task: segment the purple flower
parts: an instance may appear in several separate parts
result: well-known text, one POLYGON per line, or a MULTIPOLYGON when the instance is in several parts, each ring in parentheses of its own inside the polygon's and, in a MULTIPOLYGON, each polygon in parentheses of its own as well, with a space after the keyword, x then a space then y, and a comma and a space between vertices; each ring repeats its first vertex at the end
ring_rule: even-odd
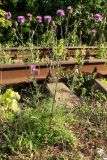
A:
POLYGON ((67 8, 67 12, 70 13, 74 12, 73 11, 73 7, 72 6, 68 6, 67 8))
POLYGON ((25 17, 23 16, 19 16, 18 15, 17 20, 19 23, 24 23, 25 21, 25 17))
POLYGON ((31 71, 35 71, 36 67, 35 64, 33 64, 30 66, 31 70, 31 71))
POLYGON ((42 17, 40 16, 36 16, 36 18, 35 18, 37 22, 37 23, 41 23, 42 21, 42 17))
POLYGON ((101 16, 98 12, 98 14, 94 14, 93 17, 93 19, 97 22, 103 21, 102 20, 102 14, 101 16))
POLYGON ((34 64, 33 63, 30 67, 31 71, 37 76, 40 75, 40 70, 36 68, 36 65, 34 64))
POLYGON ((11 19, 12 16, 10 12, 6 12, 5 11, 4 16, 6 19, 11 19))
POLYGON ((32 19, 32 14, 28 13, 27 16, 30 22, 32 19))
POLYGON ((92 33, 96 33, 96 29, 92 29, 91 32, 92 33))
POLYGON ((52 17, 49 15, 45 16, 44 17, 44 21, 48 23, 50 23, 52 21, 52 17))
POLYGON ((60 16, 64 16, 65 14, 63 9, 59 9, 59 11, 58 9, 56 13, 60 16))
POLYGON ((36 76, 40 75, 40 70, 38 69, 35 70, 35 74, 36 76))
POLYGON ((91 32, 92 36, 95 37, 97 31, 95 30, 97 29, 92 29, 91 32))

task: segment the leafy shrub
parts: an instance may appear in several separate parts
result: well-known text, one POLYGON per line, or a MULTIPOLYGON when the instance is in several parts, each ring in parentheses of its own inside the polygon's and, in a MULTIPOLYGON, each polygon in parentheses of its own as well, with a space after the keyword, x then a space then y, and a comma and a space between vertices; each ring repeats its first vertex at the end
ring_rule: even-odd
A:
POLYGON ((2 95, 0 95, 0 105, 1 105, 3 110, 5 111, 6 110, 11 110, 15 112, 19 111, 18 100, 20 100, 20 95, 16 92, 15 92, 11 89, 7 89, 5 93, 2 95))
MULTIPOLYGON (((54 1, 46 0, 48 1, 42 0, 28 0, 30 1, 24 0, 26 1, 20 0, 12 0, 11 2, 3 1, 3 5, 2 7, 4 10, 12 12, 13 19, 16 20, 18 15, 22 15, 26 16, 28 12, 29 13, 32 13, 34 16, 39 15, 43 16, 46 15, 51 15, 53 16, 53 20, 58 20, 57 16, 56 15, 56 11, 59 9, 64 9, 65 13, 65 18, 61 20, 63 21, 61 22, 62 28, 62 33, 60 33, 61 31, 60 27, 60 23, 58 21, 57 28, 57 37, 58 39, 62 38, 61 34, 62 34, 64 38, 67 38, 67 43, 70 45, 77 45, 85 43, 89 45, 91 45, 102 42, 105 42, 107 39, 106 35, 107 31, 107 24, 106 19, 107 15, 106 8, 106 0, 99 0, 93 1, 95 0, 91 0, 88 2, 87 0, 81 1, 73 0, 75 1, 68 0, 62 1, 58 1, 55 3, 54 1), (67 11, 67 6, 69 6, 70 4, 73 8, 73 12, 70 16, 68 16, 67 11), (102 20, 98 21, 95 20, 95 15, 100 15, 102 18, 102 20), (68 28, 68 29, 65 28, 69 27, 68 28), (68 37, 65 36, 67 35, 68 37)), ((24 32, 29 28, 25 27, 24 32)), ((41 33, 39 30, 39 35, 41 35, 41 33)), ((4 34, 5 36, 5 31, 4 34)))
POLYGON ((2 148, 2 151, 6 153, 6 149, 11 151, 11 153, 15 153, 20 154, 18 153, 23 153, 24 150, 28 154, 32 152, 32 153, 41 148, 42 148, 47 145, 52 146, 58 146, 62 151, 64 147, 65 148, 67 149, 76 147, 77 141, 75 136, 68 128, 67 130, 66 121, 66 117, 64 114, 64 110, 62 110, 62 107, 58 106, 54 106, 54 116, 52 120, 51 109, 52 101, 48 99, 48 102, 47 100, 43 100, 41 104, 40 102, 39 105, 33 108, 27 108, 21 111, 19 115, 18 113, 13 120, 6 123, 4 122, 1 123, 2 128, 2 135, 0 135, 0 138, 3 143, 3 144, 0 148, 2 148))

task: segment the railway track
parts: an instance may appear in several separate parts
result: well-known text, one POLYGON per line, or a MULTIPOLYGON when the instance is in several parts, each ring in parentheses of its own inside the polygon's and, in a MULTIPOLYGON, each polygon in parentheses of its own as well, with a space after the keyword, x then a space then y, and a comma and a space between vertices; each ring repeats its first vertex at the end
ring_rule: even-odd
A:
MULTIPOLYGON (((30 55, 31 57, 33 52, 34 56, 39 50, 39 53, 40 57, 44 57, 53 55, 53 48, 45 48, 37 47, 31 48, 25 47, 27 48, 22 47, 24 48, 1 48, 0 51, 0 58, 2 58, 4 54, 5 57, 5 53, 9 54, 9 56, 13 59, 25 59, 30 57, 30 55)), ((67 52, 67 56, 73 56, 73 58, 76 54, 77 49, 80 53, 81 53, 85 52, 86 56, 86 58, 89 58, 91 55, 91 57, 95 57, 97 56, 99 51, 101 50, 99 49, 103 49, 106 51, 104 51, 107 56, 107 47, 103 47, 101 48, 93 46, 88 46, 86 47, 65 47, 65 49, 67 52)))
MULTIPOLYGON (((35 63, 36 67, 39 71, 39 74, 37 75, 33 74, 31 70, 31 64, 26 63, 6 64, 0 64, 0 85, 2 86, 10 84, 16 84, 21 83, 30 82, 35 79, 38 81, 42 81, 47 79, 50 75, 51 76, 56 73, 57 69, 61 68, 60 69, 65 72, 68 71, 72 74, 73 73, 75 73, 75 69, 77 68, 85 75, 91 74, 94 72, 96 72, 96 76, 99 77, 103 77, 107 76, 107 58, 103 59, 100 59, 96 58, 98 53, 98 48, 96 47, 86 47, 85 50, 86 55, 85 53, 84 59, 81 60, 79 65, 75 58, 75 54, 77 49, 80 51, 80 55, 83 52, 82 47, 67 47, 67 55, 72 59, 68 61, 54 61, 50 60, 47 62, 39 62, 35 63)), ((52 54, 52 48, 34 48, 32 51, 28 48, 19 49, 15 48, 7 49, 3 48, 0 50, 0 57, 1 59, 3 55, 1 53, 4 52, 9 53, 10 57, 13 59, 18 60, 23 57, 24 58, 31 56, 31 53, 37 51, 35 50, 40 50, 41 54, 43 57, 52 54)), ((107 46, 105 52, 107 56, 107 46)))
MULTIPOLYGON (((78 64, 77 65, 76 61, 69 62, 65 61, 66 62, 51 62, 50 64, 42 63, 37 63, 35 64, 37 69, 38 69, 40 74, 38 75, 34 75, 31 70, 30 64, 4 64, 0 65, 0 85, 13 84, 15 83, 30 82, 35 78, 38 81, 45 80, 49 74, 49 73, 51 74, 55 73, 58 68, 59 68, 64 71, 70 71, 72 75, 72 73, 74 73, 76 68, 78 64)), ((105 64, 105 60, 104 60, 97 61, 99 60, 94 61, 88 60, 86 61, 87 60, 83 61, 84 64, 78 68, 85 74, 90 74, 94 72, 95 71, 97 75, 102 76, 103 76, 107 75, 107 64, 105 64)))

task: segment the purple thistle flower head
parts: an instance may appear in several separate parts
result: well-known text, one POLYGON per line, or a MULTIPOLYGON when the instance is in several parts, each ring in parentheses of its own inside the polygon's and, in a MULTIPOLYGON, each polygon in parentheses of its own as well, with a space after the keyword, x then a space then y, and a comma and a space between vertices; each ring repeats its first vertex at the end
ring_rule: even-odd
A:
POLYGON ((38 69, 35 70, 35 75, 38 76, 40 75, 40 70, 38 69))
POLYGON ((42 17, 40 16, 36 16, 36 18, 35 18, 37 22, 37 23, 41 23, 42 21, 42 17))
POLYGON ((30 22, 31 20, 32 22, 32 14, 28 13, 27 16, 30 22))
POLYGON ((33 64, 30 66, 31 70, 31 71, 35 71, 36 70, 36 66, 37 65, 33 64))
POLYGON ((91 32, 92 36, 95 37, 97 30, 96 29, 92 29, 91 32))
POLYGON ((97 22, 101 22, 102 20, 102 15, 98 13, 93 15, 93 19, 97 22))
POLYGON ((59 11, 58 9, 56 13, 58 14, 56 15, 62 16, 66 15, 65 14, 63 9, 59 9, 59 11))
POLYGON ((67 9, 67 11, 70 15, 73 11, 73 7, 72 6, 68 6, 67 9))
POLYGON ((23 16, 19 16, 18 15, 17 20, 19 23, 24 23, 25 21, 25 17, 23 16))
POLYGON ((30 67, 31 71, 37 76, 40 75, 40 70, 36 68, 36 65, 34 64, 33 63, 30 67))
POLYGON ((50 23, 52 21, 52 17, 49 15, 45 16, 44 17, 44 21, 48 23, 50 23))
POLYGON ((95 34, 96 33, 96 29, 92 29, 91 32, 91 33, 95 34))
POLYGON ((12 16, 10 12, 6 12, 5 11, 4 16, 6 19, 11 19, 12 16))

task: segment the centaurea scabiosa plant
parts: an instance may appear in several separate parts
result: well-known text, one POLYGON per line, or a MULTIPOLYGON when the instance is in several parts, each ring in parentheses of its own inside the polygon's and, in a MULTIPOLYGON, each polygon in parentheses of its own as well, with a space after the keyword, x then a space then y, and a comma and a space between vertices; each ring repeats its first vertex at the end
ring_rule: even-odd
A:
POLYGON ((36 16, 35 18, 37 23, 41 23, 42 21, 42 16, 36 16))
POLYGON ((56 13, 58 14, 56 15, 62 16, 66 15, 65 14, 63 9, 58 9, 56 13))
MULTIPOLYGON (((95 13, 97 14, 92 14, 92 21, 94 21, 94 28, 98 29, 97 30, 97 34, 98 36, 96 37, 99 37, 99 42, 97 43, 104 43, 105 41, 105 35, 104 35, 106 28, 106 21, 105 12, 103 15, 100 13, 95 13)), ((96 33, 92 34, 94 35, 95 38, 96 33)), ((97 40, 98 42, 98 39, 97 40)))
POLYGON ((89 45, 92 45, 93 41, 93 39, 94 41, 96 36, 97 30, 96 28, 92 28, 94 29, 90 30, 91 37, 90 40, 89 45))
MULTIPOLYGON (((12 14, 9 12, 5 12, 4 10, 0 9, 0 34, 2 34, 3 28, 8 29, 9 26, 9 29, 12 25, 12 14)), ((1 37, 1 41, 2 43, 2 39, 1 37)), ((10 32, 9 31, 9 33, 10 33, 10 32)), ((5 36, 6 36, 6 35, 5 34, 5 36)))
POLYGON ((73 11, 73 7, 72 6, 68 6, 67 9, 66 24, 65 30, 66 32, 65 37, 67 38, 69 34, 68 32, 69 30, 68 26, 69 28, 69 22, 71 15, 73 11))
POLYGON ((34 40, 35 32, 37 36, 37 46, 38 44, 38 33, 36 32, 37 30, 40 25, 41 25, 42 21, 42 16, 39 16, 39 15, 35 17, 35 20, 36 24, 34 30, 32 30, 32 34, 31 39, 32 44, 34 44, 34 40))
POLYGON ((10 12, 5 12, 4 14, 4 18, 9 19, 7 20, 11 19, 12 16, 10 12))
POLYGON ((24 39, 23 34, 23 30, 22 26, 25 22, 26 20, 25 16, 18 16, 17 19, 18 24, 19 22, 20 28, 20 34, 18 30, 17 30, 19 37, 20 43, 21 41, 23 45, 24 44, 23 41, 23 37, 24 39))
POLYGON ((70 14, 73 12, 73 7, 72 6, 68 6, 67 9, 67 13, 70 14))
POLYGON ((98 13, 93 15, 93 19, 97 22, 101 22, 102 20, 102 15, 98 13))
POLYGON ((32 73, 34 77, 37 76, 41 75, 40 74, 40 70, 36 68, 36 65, 34 64, 33 63, 30 67, 32 73))
POLYGON ((43 22, 44 26, 43 31, 41 42, 42 40, 42 44, 44 47, 48 46, 46 47, 50 47, 50 46, 53 42, 54 36, 53 27, 52 29, 53 24, 52 17, 51 15, 46 15, 43 17, 44 23, 43 22))
POLYGON ((52 20, 52 17, 50 15, 46 15, 45 17, 44 15, 44 21, 49 24, 52 20))
POLYGON ((50 15, 46 15, 45 17, 44 15, 44 21, 46 24, 47 31, 49 31, 49 26, 52 20, 52 17, 50 15))
POLYGON ((95 36, 97 31, 95 28, 91 30, 92 35, 95 36))
POLYGON ((25 19, 26 20, 24 16, 18 16, 17 19, 18 23, 22 24, 25 23, 25 19))
POLYGON ((63 38, 63 33, 62 22, 63 18, 65 15, 65 13, 63 9, 58 9, 56 12, 56 14, 60 17, 59 22, 61 33, 61 38, 63 38))
MULTIPOLYGON (((34 40, 35 32, 36 34, 36 38, 38 38, 38 36, 36 32, 37 30, 39 25, 40 25, 41 22, 42 24, 42 17, 40 16, 36 16, 35 19, 31 13, 28 13, 25 18, 25 16, 18 16, 17 19, 14 24, 18 23, 16 24, 18 25, 14 25, 14 29, 13 30, 16 38, 19 44, 21 43, 21 45, 25 46, 27 45, 31 47, 31 51, 33 50, 34 44, 34 40), (33 26, 31 25, 34 24, 33 26), (26 40, 27 38, 27 42, 26 40)), ((37 41, 38 43, 38 40, 37 41)))
POLYGON ((27 15, 29 21, 32 21, 32 15, 33 14, 29 13, 27 15))

